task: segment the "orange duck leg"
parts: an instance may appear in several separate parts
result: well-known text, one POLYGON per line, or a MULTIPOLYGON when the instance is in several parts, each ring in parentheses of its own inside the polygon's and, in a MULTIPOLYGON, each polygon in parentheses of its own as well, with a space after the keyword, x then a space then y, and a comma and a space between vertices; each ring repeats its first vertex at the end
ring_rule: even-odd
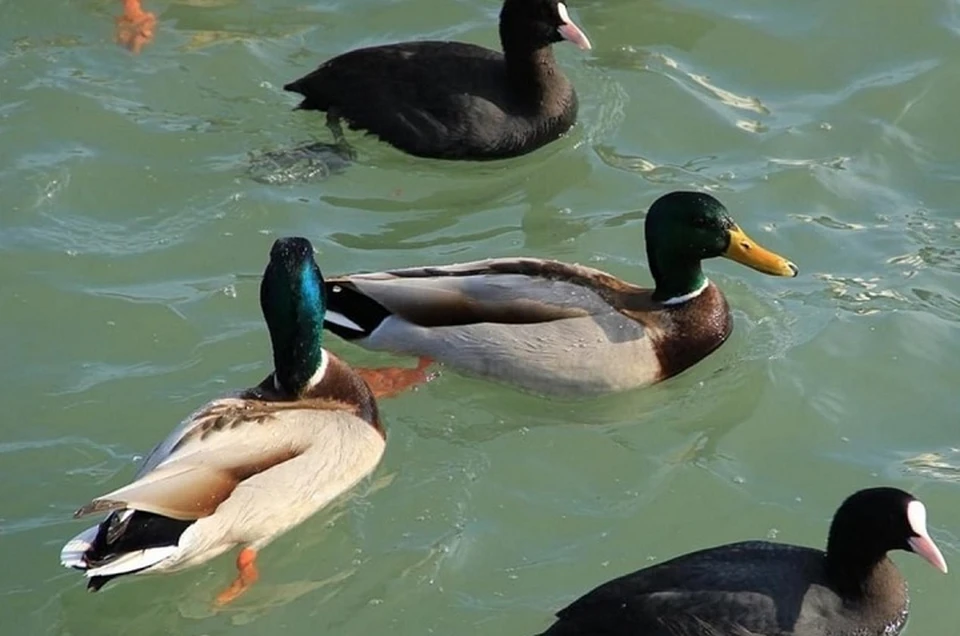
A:
POLYGON ((374 368, 355 368, 356 372, 363 378, 370 387, 376 398, 386 398, 393 397, 416 385, 433 380, 434 374, 427 374, 426 369, 434 362, 429 358, 421 357, 416 368, 411 369, 396 367, 374 368))
POLYGON ((237 556, 236 565, 238 571, 237 578, 232 582, 230 586, 218 595, 215 602, 216 606, 224 606, 231 603, 248 590, 250 586, 258 580, 259 574, 256 564, 256 559, 257 553, 254 549, 247 547, 241 550, 237 556))
POLYGON ((147 44, 152 41, 156 24, 156 16, 152 13, 143 10, 140 0, 123 0, 124 9, 122 15, 116 18, 116 41, 127 49, 136 54, 147 44))

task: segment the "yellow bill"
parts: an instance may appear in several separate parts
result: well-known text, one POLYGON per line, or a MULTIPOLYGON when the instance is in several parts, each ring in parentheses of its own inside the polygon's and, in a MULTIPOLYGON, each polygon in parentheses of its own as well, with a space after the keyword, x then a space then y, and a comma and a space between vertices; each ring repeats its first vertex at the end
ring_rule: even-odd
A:
POLYGON ((781 256, 762 247, 747 236, 737 225, 727 232, 730 237, 730 243, 723 256, 758 271, 771 275, 789 277, 795 277, 799 273, 796 265, 781 256))

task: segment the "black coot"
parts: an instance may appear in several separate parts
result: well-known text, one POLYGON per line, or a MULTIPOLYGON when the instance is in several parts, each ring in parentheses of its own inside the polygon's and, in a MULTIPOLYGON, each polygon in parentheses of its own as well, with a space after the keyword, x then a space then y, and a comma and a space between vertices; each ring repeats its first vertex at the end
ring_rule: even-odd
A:
POLYGON ((311 73, 283 87, 304 96, 299 108, 327 112, 327 122, 339 146, 343 144, 340 118, 352 128, 369 132, 409 154, 440 159, 491 160, 526 154, 558 138, 575 123, 578 104, 575 90, 557 65, 550 44, 566 39, 585 49, 591 48, 588 38, 570 18, 564 3, 557 0, 505 0, 500 15, 500 36, 503 53, 467 43, 439 41, 409 42, 354 50, 331 59, 311 73))
POLYGON ((558 613, 558 621, 541 636, 861 636, 899 634, 907 618, 908 602, 906 582, 885 553, 896 548, 914 552, 945 573, 948 565, 926 530, 926 511, 922 503, 904 491, 892 488, 874 488, 853 493, 838 509, 830 529, 826 552, 810 548, 759 541, 736 543, 687 554, 603 584, 558 613))

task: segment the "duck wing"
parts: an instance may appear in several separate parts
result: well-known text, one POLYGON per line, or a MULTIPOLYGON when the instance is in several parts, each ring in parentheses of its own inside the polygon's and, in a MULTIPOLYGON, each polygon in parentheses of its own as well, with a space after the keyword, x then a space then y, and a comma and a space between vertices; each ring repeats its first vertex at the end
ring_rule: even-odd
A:
POLYGON ((90 502, 75 513, 76 518, 98 512, 130 508, 181 520, 194 520, 210 515, 245 480, 299 456, 310 447, 317 422, 317 409, 341 410, 342 403, 311 400, 309 405, 292 402, 274 402, 227 398, 212 402, 191 416, 153 450, 135 481, 90 502))
POLYGON ((608 313, 628 308, 649 292, 596 269, 549 260, 520 258, 516 259, 494 259, 444 266, 431 266, 352 275, 327 279, 328 327, 345 338, 368 335, 387 317, 394 316, 423 327, 468 325, 477 323, 530 324, 608 313))

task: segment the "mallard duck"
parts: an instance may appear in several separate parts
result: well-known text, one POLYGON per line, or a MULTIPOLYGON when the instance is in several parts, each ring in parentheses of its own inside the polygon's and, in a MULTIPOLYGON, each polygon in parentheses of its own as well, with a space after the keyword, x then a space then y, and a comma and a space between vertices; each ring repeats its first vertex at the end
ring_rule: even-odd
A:
POLYGON ((945 574, 947 563, 927 531, 925 506, 907 492, 894 488, 881 487, 862 490, 848 497, 838 509, 831 524, 825 552, 819 549, 761 541, 748 541, 714 547, 683 555, 604 583, 559 612, 557 622, 540 636, 745 636, 896 636, 906 623, 909 605, 906 581, 886 554, 894 549, 913 552, 945 574))
POLYGON ((799 271, 793 263, 759 246, 740 229, 717 199, 706 193, 673 192, 656 199, 645 220, 647 255, 655 284, 654 289, 641 288, 602 271, 580 265, 530 258, 505 258, 442 266, 431 266, 343 276, 327 279, 328 309, 324 326, 343 338, 369 349, 416 355, 435 360, 468 373, 498 380, 541 394, 590 395, 642 387, 676 375, 715 351, 730 335, 733 322, 723 293, 703 275, 701 259, 723 256, 770 275, 794 277, 799 271))
POLYGON ((258 578, 255 561, 258 551, 353 487, 377 467, 386 445, 375 399, 364 381, 345 363, 321 347, 324 306, 323 280, 308 239, 283 237, 274 243, 260 288, 260 303, 272 342, 274 369, 259 385, 203 405, 153 449, 133 482, 95 499, 75 512, 77 517, 109 511, 107 518, 71 539, 61 551, 62 565, 84 571, 89 589, 96 591, 116 576, 145 572, 170 572, 202 563, 236 546, 243 546, 237 558, 238 577, 216 600, 221 604, 231 602, 258 578))

